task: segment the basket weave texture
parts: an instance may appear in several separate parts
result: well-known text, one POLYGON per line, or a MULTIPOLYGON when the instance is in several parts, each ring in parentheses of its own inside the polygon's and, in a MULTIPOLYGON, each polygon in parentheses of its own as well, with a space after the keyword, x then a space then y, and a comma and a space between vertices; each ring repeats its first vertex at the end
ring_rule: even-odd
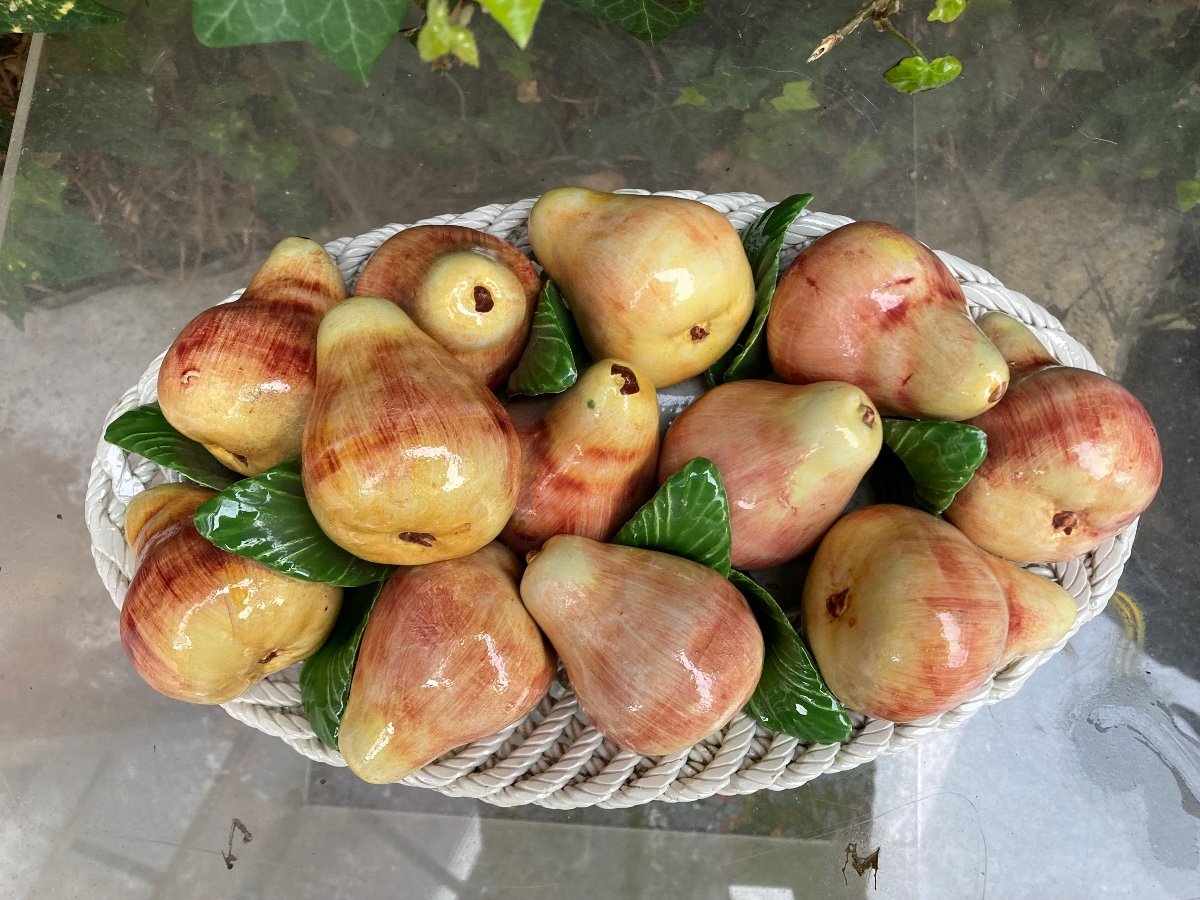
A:
MULTIPOLYGON (((1078 613, 1070 633, 1053 648, 1016 660, 965 702, 943 714, 904 724, 856 716, 854 734, 842 744, 807 745, 790 736, 768 731, 742 711, 720 731, 687 750, 651 759, 616 746, 590 725, 563 673, 533 712, 511 728, 447 754, 404 779, 403 784, 433 789, 447 795, 478 798, 499 806, 539 805, 559 809, 593 806, 622 808, 654 801, 681 802, 710 797, 795 788, 827 772, 847 770, 908 747, 932 733, 956 728, 984 707, 1014 695, 1034 671, 1063 647, 1071 635, 1105 607, 1130 556, 1137 521, 1087 556, 1033 570, 1060 583, 1076 600, 1078 613)), ((129 500, 158 479, 180 480, 180 476, 100 439, 91 470, 84 508, 97 570, 119 609, 136 566, 122 530, 129 500)), ((340 755, 317 740, 302 708, 296 666, 269 677, 222 707, 234 718, 282 740, 310 759, 336 766, 346 765, 340 755)), ((937 254, 961 282, 972 314, 1001 310, 1028 325, 1061 363, 1101 372, 1087 349, 1068 335, 1053 316, 1023 295, 1007 289, 989 272, 940 250, 937 254)), ((461 215, 442 215, 413 224, 455 224, 486 231, 529 252, 527 217, 536 197, 509 204, 492 204, 461 215)), ((335 240, 325 245, 351 288, 366 259, 389 237, 411 225, 390 224, 356 237, 335 240)), ((740 232, 773 204, 749 193, 704 194, 697 191, 669 191, 662 194, 697 200, 723 213, 740 232)), ((787 232, 783 264, 815 239, 852 219, 809 211, 799 217, 787 232)), ((105 425, 127 410, 155 400, 161 354, 109 412, 105 425)))

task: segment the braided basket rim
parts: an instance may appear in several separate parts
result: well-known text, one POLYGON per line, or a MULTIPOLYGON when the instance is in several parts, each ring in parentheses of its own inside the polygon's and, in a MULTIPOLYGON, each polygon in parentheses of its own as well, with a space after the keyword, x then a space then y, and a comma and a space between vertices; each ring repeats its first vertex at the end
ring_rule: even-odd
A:
MULTIPOLYGON (((984 707, 1014 695, 1033 672, 1064 647, 1071 636, 1105 607, 1131 554, 1137 521, 1090 553, 1063 563, 1029 568, 1060 583, 1077 601, 1077 617, 1069 633, 1052 648, 1014 661, 962 704, 942 714, 906 724, 856 716, 856 731, 843 744, 807 745, 790 736, 768 731, 743 711, 717 733, 685 751, 649 759, 614 745, 589 724, 563 675, 534 711, 504 731, 450 752, 399 782, 506 806, 532 804, 562 809, 590 806, 621 808, 658 800, 677 802, 797 787, 827 772, 843 771, 906 748, 932 733, 953 730, 984 707)), ((100 439, 92 463, 84 509, 97 571, 119 610, 136 562, 122 532, 127 502, 157 478, 178 481, 182 477, 100 439)), ((301 707, 297 665, 261 681, 222 708, 237 720, 283 740, 306 758, 332 765, 346 765, 338 753, 317 740, 301 707)), ((1028 297, 1007 288, 991 273, 951 254, 935 251, 960 281, 973 316, 992 309, 1008 313, 1028 325, 1060 362, 1102 373, 1089 351, 1065 331, 1059 321, 1028 297)), ((412 224, 461 224, 490 233, 529 253, 527 218, 536 196, 510 204, 490 204, 466 213, 438 215, 412 224)), ((391 223, 354 237, 340 238, 325 244, 350 288, 367 258, 388 238, 411 225, 391 223)), ((754 194, 664 190, 655 194, 698 200, 726 216, 740 232, 773 204, 754 194)), ((782 263, 820 235, 854 220, 847 217, 806 211, 788 229, 782 263)), ((155 399, 161 353, 107 414, 104 427, 123 412, 155 399)), ((240 289, 221 302, 239 298, 240 289)), ((649 194, 644 189, 620 193, 649 194)))

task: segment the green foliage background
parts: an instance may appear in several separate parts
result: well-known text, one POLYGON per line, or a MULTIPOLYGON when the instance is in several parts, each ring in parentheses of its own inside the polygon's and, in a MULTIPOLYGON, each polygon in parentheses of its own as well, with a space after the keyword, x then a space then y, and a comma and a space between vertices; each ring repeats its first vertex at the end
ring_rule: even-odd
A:
POLYGON ((124 3, 125 21, 51 38, 38 82, 8 237, 0 257, 0 302, 12 320, 59 292, 138 269, 152 277, 179 277, 250 259, 287 232, 327 237, 360 232, 402 214, 429 215, 588 178, 605 185, 757 187, 782 183, 818 194, 813 208, 837 210, 848 195, 860 217, 889 208, 888 187, 907 184, 917 159, 931 159, 969 179, 989 179, 1017 198, 1054 185, 1098 185, 1114 198, 1183 212, 1200 202, 1200 26, 1192 0, 1107 4, 1068 0, 1048 9, 1036 0, 976 0, 949 26, 914 13, 897 20, 931 57, 954 53, 965 71, 952 85, 912 98, 897 94, 878 77, 905 52, 865 26, 820 62, 804 64, 810 49, 847 13, 845 0, 763 0, 750 6, 713 3, 678 33, 650 48, 623 30, 561 2, 545 3, 530 45, 521 50, 490 16, 474 20, 481 66, 433 73, 406 41, 392 41, 365 86, 299 42, 209 50, 196 41, 189 2, 124 3))

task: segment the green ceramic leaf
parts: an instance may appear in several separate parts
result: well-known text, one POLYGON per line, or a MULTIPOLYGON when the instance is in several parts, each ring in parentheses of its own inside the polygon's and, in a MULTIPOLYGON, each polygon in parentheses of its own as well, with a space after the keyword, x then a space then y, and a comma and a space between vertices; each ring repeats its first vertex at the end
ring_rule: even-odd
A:
POLYGON ((917 504, 934 514, 940 514, 949 506, 954 497, 967 483, 987 455, 987 435, 977 427, 955 422, 913 421, 884 418, 884 441, 902 462, 915 483, 914 494, 917 504))
POLYGON ((286 575, 302 580, 352 587, 371 583, 386 577, 392 567, 366 561, 354 556, 330 540, 320 528, 305 499, 301 477, 300 462, 298 458, 280 464, 256 476, 237 482, 200 506, 194 517, 196 527, 203 536, 222 549, 259 562, 286 575))
POLYGON ((408 3, 403 0, 365 0, 361 2, 331 2, 327 0, 193 0, 193 28, 200 42, 213 48, 286 41, 306 41, 344 70, 365 83, 372 67, 397 33, 408 10, 408 3))
POLYGON ((244 477, 221 464, 201 444, 182 435, 165 418, 158 403, 150 403, 124 413, 112 422, 105 431, 104 440, 130 452, 136 453, 164 467, 178 472, 193 482, 220 491, 244 477))
POLYGON ((530 337, 519 363, 508 379, 509 393, 533 396, 563 392, 574 384, 587 357, 573 319, 554 283, 547 281, 540 295, 534 316, 530 337))
POLYGON ((340 725, 347 704, 359 647, 371 612, 386 582, 381 581, 346 590, 343 595, 342 606, 332 632, 318 651, 303 663, 300 675, 301 698, 305 714, 318 738, 329 747, 336 749, 340 725))
POLYGON ((56 33, 118 22, 125 18, 124 14, 92 0, 74 0, 67 2, 59 0, 6 0, 0 6, 0 34, 11 33, 56 33))
POLYGON ((526 48, 544 0, 479 0, 480 6, 498 22, 520 48, 526 48))
POLYGON ((613 539, 613 543, 671 553, 708 566, 726 576, 730 571, 731 537, 727 496, 719 473, 715 465, 707 459, 697 457, 670 476, 654 495, 621 529, 613 539))
POLYGON ((730 580, 746 597, 763 634, 766 651, 762 676, 747 706, 747 711, 767 728, 788 734, 810 743, 840 743, 848 738, 852 729, 851 720, 842 705, 826 686, 807 648, 774 598, 750 577, 734 569, 729 575, 730 580))
POLYGON ((706 371, 706 379, 711 387, 721 382, 769 376, 771 370, 767 354, 764 332, 779 274, 781 252, 787 230, 812 200, 812 194, 798 194, 787 198, 764 212, 742 235, 742 242, 754 276, 756 289, 754 310, 750 321, 734 346, 706 371))
POLYGON ((946 23, 956 20, 966 8, 968 0, 936 0, 934 7, 927 17, 927 21, 940 21, 946 23))
POLYGON ((885 81, 901 92, 911 94, 932 89, 946 84, 958 77, 962 69, 960 61, 951 54, 931 60, 927 60, 919 56, 905 58, 884 73, 885 81))
POLYGON ((921 505, 915 498, 915 483, 903 463, 885 443, 869 472, 869 479, 873 502, 917 507, 921 505))
POLYGON ((616 25, 644 42, 653 44, 674 33, 695 19, 706 7, 706 0, 567 0, 569 5, 590 13, 603 20, 616 25))

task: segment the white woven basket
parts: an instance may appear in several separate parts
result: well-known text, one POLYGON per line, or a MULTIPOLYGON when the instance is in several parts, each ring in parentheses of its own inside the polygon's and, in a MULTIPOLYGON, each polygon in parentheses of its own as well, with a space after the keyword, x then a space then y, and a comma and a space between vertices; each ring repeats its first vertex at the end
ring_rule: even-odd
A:
MULTIPOLYGON (((1069 635, 1049 650, 1016 660, 962 704, 939 716, 902 724, 856 716, 853 736, 841 745, 804 745, 791 736, 767 731, 742 711, 724 729, 688 750, 648 759, 614 745, 591 726, 562 675, 533 712, 512 728, 451 752, 403 780, 404 784, 434 789, 446 795, 478 798, 503 807, 532 804, 561 809, 589 806, 621 808, 658 800, 673 802, 798 787, 824 773, 847 770, 909 746, 932 732, 954 729, 985 706, 1008 698, 1082 626, 1104 608, 1130 555, 1137 522, 1087 556, 1034 570, 1059 582, 1076 600, 1079 613, 1069 635)), ((115 603, 120 608, 136 563, 122 533, 127 502, 156 479, 180 480, 178 476, 100 439, 91 469, 85 509, 97 569, 115 603)), ((282 739, 307 758, 332 765, 345 765, 341 756, 317 740, 301 707, 297 666, 259 683, 222 708, 240 721, 282 739)), ((1067 334, 1055 318, 1024 296, 1005 288, 993 275, 948 253, 937 252, 962 284, 973 315, 998 309, 1029 325, 1062 363, 1101 372, 1089 351, 1067 334)), ((527 215, 536 197, 508 205, 492 204, 462 215, 442 215, 416 224, 461 224, 483 230, 528 251, 527 215)), ((350 287, 367 258, 389 237, 410 225, 390 224, 352 239, 343 237, 326 245, 350 287)), ((772 205, 754 194, 673 191, 662 194, 698 200, 724 214, 741 231, 772 205)), ((788 231, 783 263, 813 240, 852 219, 808 211, 788 231)), ((155 399, 161 354, 109 412, 105 425, 124 412, 155 399)))

